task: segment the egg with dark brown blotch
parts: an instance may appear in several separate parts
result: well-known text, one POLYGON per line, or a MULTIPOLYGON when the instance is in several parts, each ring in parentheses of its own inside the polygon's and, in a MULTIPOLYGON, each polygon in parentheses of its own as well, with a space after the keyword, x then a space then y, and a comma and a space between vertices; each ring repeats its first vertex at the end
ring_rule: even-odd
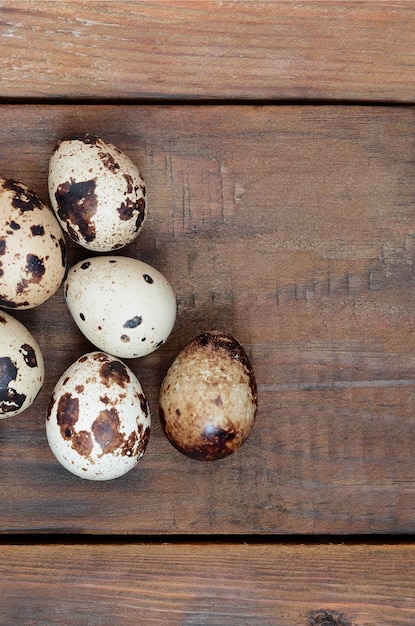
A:
POLYGON ((46 420, 46 432, 48 443, 56 459, 70 472, 82 478, 98 481, 115 479, 132 470, 145 452, 150 434, 151 418, 147 401, 140 383, 132 371, 121 361, 103 352, 96 351, 86 354, 73 363, 62 375, 56 384, 50 400, 46 420))
POLYGON ((0 420, 20 414, 33 404, 43 385, 45 372, 43 355, 38 343, 26 327, 16 319, 5 312, 0 310, 0 420))
POLYGON ((236 451, 246 440, 250 434, 254 424, 257 410, 257 386, 253 369, 245 350, 237 340, 228 333, 214 330, 202 334, 191 340, 177 356, 171 365, 162 383, 159 401, 159 411, 162 427, 169 441, 183 454, 195 459, 209 461, 224 458, 236 451))
POLYGON ((13 179, 0 178, 0 306, 7 309, 29 309, 41 305, 56 292, 62 283, 66 268, 66 247, 62 230, 52 210, 42 202, 36 194, 23 184, 13 179))
POLYGON ((127 155, 114 145, 94 135, 87 134, 74 138, 63 139, 57 143, 49 161, 48 187, 51 204, 64 230, 72 240, 83 247, 96 252, 106 252, 118 249, 130 243, 137 237, 143 226, 147 214, 146 191, 145 185, 137 167, 127 155))

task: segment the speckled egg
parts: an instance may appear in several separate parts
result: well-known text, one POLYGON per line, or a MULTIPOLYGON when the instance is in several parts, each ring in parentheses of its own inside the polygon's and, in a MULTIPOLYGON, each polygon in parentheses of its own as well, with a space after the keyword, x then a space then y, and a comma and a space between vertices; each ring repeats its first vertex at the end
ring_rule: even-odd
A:
POLYGON ((66 370, 56 384, 49 404, 46 421, 46 434, 49 445, 56 459, 70 472, 82 478, 99 481, 116 479, 133 469, 146 450, 150 432, 151 419, 148 404, 139 381, 134 374, 122 361, 102 352, 95 351, 82 356, 66 370))
POLYGON ((147 214, 146 191, 144 183, 136 166, 129 157, 115 146, 96 136, 87 134, 77 138, 64 139, 58 142, 50 159, 48 181, 50 202, 63 228, 72 240, 87 249, 98 252, 106 252, 118 249, 133 241, 141 230, 147 214))
POLYGON ((247 439, 253 427, 257 409, 257 387, 253 369, 245 351, 239 342, 228 333, 214 330, 200 335, 187 344, 174 360, 163 381, 160 392, 159 411, 162 427, 168 439, 183 454, 195 459, 209 461, 224 458, 239 448, 247 439))
POLYGON ((21 413, 33 404, 43 385, 45 372, 43 357, 39 345, 27 328, 20 322, 5 312, 0 310, 0 419, 11 417, 21 413))
POLYGON ((66 267, 66 247, 62 230, 52 210, 40 201, 37 195, 23 184, 12 179, 0 178, 0 306, 9 309, 29 309, 42 304, 56 292, 63 280, 66 267))
POLYGON ((93 345, 102 350, 121 358, 130 358, 141 357, 154 351, 166 341, 173 328, 176 317, 176 298, 172 286, 160 272, 148 264, 136 259, 122 256, 108 256, 104 255, 90 258, 79 262, 69 270, 64 286, 64 292, 69 311, 80 330, 93 345))

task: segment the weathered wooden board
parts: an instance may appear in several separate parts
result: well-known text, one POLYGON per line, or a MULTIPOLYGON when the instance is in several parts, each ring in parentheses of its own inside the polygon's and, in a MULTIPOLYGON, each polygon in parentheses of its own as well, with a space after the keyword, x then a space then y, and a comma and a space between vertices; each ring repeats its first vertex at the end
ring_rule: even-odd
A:
MULTIPOLYGON (((64 133, 89 131, 103 136, 128 153, 139 166, 147 184, 150 214, 141 236, 122 253, 141 258, 163 271, 174 287, 178 302, 178 320, 168 343, 150 356, 128 362, 143 383, 154 418, 149 448, 135 470, 119 480, 105 483, 83 482, 59 466, 49 450, 44 433, 45 410, 54 384, 67 365, 93 347, 81 337, 66 309, 62 290, 40 308, 15 314, 33 331, 46 355, 46 383, 34 406, 21 416, 0 422, 1 532, 148 533, 410 533, 415 531, 414 402, 415 398, 414 271, 415 239, 415 111, 406 107, 296 106, 0 106, 0 173, 28 184, 47 202, 47 163, 55 143, 64 133), (214 326, 233 332, 250 354, 259 385, 259 409, 255 429, 242 449, 226 460, 206 464, 183 457, 166 441, 158 421, 157 401, 160 382, 175 355, 191 337, 214 326)), ((72 248, 70 262, 90 255, 86 250, 72 248)))
POLYGON ((1 96, 15 98, 195 98, 328 99, 415 102, 415 4, 414 0, 386 1, 320 1, 301 2, 266 0, 221 1, 213 0, 103 2, 95 0, 86 2, 41 0, 36 2, 3 0, 0 7, 0 56, 1 96))
POLYGON ((412 626, 415 620, 415 551, 413 545, 380 546, 354 545, 179 545, 68 545, 2 546, 0 553, 0 591, 2 599, 0 624, 48 626, 55 623, 64 626, 83 624, 103 626, 113 624, 155 624, 173 626, 235 626, 283 626, 376 626, 380 624, 412 626))

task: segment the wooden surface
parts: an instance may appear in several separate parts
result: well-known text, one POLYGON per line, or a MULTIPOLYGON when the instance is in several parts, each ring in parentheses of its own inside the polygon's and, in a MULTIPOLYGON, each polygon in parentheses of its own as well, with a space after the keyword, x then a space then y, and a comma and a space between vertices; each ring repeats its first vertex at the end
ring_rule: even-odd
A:
POLYGON ((41 0, 36 2, 3 0, 0 7, 0 58, 1 96, 16 98, 50 97, 55 98, 172 98, 339 99, 415 102, 415 4, 414 0, 388 1, 314 1, 304 2, 257 0, 231 1, 195 0, 144 2, 61 1, 41 0))
MULTIPOLYGON (((46 383, 34 406, 21 416, 0 422, 0 624, 49 625, 114 624, 360 626, 415 624, 414 579, 414 381, 415 131, 414 108, 401 105, 415 103, 415 5, 413 1, 268 2, 199 0, 142 2, 6 1, 0 2, 0 175, 18 178, 47 201, 47 166, 55 141, 68 132, 92 131, 115 143, 137 162, 147 183, 150 215, 141 236, 124 253, 142 258, 166 273, 178 296, 178 320, 169 342, 154 354, 130 363, 143 384, 154 418, 149 448, 133 473, 110 483, 93 483, 73 477, 59 466, 48 449, 44 431, 45 410, 53 385, 64 369, 91 346, 80 336, 65 307, 62 291, 36 310, 15 314, 34 332, 46 356, 46 383), (200 331, 219 326, 234 333, 248 351, 257 375, 260 405, 254 431, 240 452, 220 462, 205 464, 180 456, 164 438, 157 415, 158 388, 169 363, 188 339, 200 331), (50 543, 51 533, 60 533, 63 543, 50 543), (345 544, 325 544, 320 534, 345 544)), ((70 264, 89 253, 71 247, 70 264)))
MULTIPOLYGON (((415 395, 414 280, 415 230, 413 208, 415 184, 414 139, 415 118, 413 108, 329 106, 240 106, 10 106, 0 108, 1 171, 34 188, 47 202, 47 166, 54 144, 62 134, 87 131, 102 135, 126 151, 139 166, 148 187, 149 219, 137 241, 121 253, 136 256, 159 268, 171 282, 177 294, 179 318, 166 346, 145 358, 129 361, 148 397, 154 422, 148 450, 133 472, 115 482, 96 484, 74 477, 58 465, 49 450, 44 433, 44 418, 52 387, 67 366, 92 347, 80 335, 66 309, 62 289, 42 307, 15 315, 31 328, 44 351, 47 370, 45 387, 31 410, 1 424, 2 532, 157 533, 412 533, 415 529, 414 403, 415 395), (216 326, 232 332, 248 350, 257 378, 260 402, 255 429, 242 449, 228 459, 207 465, 181 456, 161 433, 157 412, 159 385, 173 358, 192 336, 216 326)), ((69 263, 89 255, 88 251, 72 248, 69 263)))
POLYGON ((0 624, 48 626, 55 624, 62 626, 85 624, 101 626, 116 624, 154 624, 170 626, 216 626, 225 624, 243 626, 399 626, 413 626, 415 619, 415 546, 321 545, 229 545, 144 545, 92 545, 2 546, 0 553, 0 586, 2 593, 0 624))

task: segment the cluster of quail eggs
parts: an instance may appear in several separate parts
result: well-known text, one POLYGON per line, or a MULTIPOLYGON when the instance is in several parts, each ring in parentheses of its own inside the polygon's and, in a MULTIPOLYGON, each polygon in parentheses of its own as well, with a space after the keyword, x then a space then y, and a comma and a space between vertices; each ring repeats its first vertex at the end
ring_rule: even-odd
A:
MULTIPOLYGON (((33 308, 46 302, 62 285, 66 303, 76 325, 95 349, 81 356, 61 375, 52 392, 46 415, 46 437, 51 450, 58 461, 73 474, 91 480, 114 479, 130 471, 145 452, 150 434, 151 414, 145 394, 137 377, 123 360, 146 356, 166 342, 175 324, 177 307, 175 293, 170 283, 158 270, 143 261, 113 253, 134 241, 143 227, 148 211, 145 184, 135 164, 118 148, 97 136, 85 135, 59 141, 50 157, 48 183, 51 209, 22 183, 0 177, 0 419, 18 415, 34 402, 44 382, 45 365, 38 343, 26 327, 11 315, 11 311, 33 308), (92 252, 89 257, 68 268, 65 237, 92 252)), ((213 330, 195 337, 176 357, 165 375, 160 391, 159 414, 162 427, 169 441, 182 453, 194 459, 213 460, 226 457, 242 445, 252 430, 257 408, 257 391, 254 373, 247 355, 240 343, 229 333, 213 330)))

